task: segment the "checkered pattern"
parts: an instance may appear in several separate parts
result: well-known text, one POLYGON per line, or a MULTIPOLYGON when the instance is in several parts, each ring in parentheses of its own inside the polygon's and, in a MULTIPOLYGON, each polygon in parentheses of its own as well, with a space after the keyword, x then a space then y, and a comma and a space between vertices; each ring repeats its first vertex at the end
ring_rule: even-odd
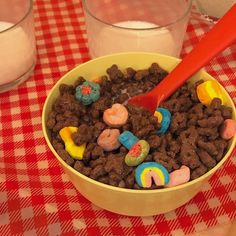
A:
MULTIPOLYGON (((69 70, 81 63, 89 60, 88 50, 86 40, 85 23, 80 0, 62 0, 58 1, 46 0, 36 0, 34 8, 38 55, 36 68, 33 76, 15 90, 0 94, 0 235, 73 235, 77 233, 81 235, 168 235, 181 236, 194 232, 198 232, 214 225, 228 222, 236 218, 236 150, 219 171, 213 176, 200 193, 185 205, 174 211, 162 215, 151 217, 127 217, 111 213, 96 207, 78 193, 69 181, 46 145, 41 128, 41 114, 44 101, 49 91, 59 78, 69 70)), ((225 87, 236 102, 236 44, 221 54, 206 67, 207 71, 219 80, 225 87)), ((192 18, 189 25, 182 56, 188 52, 199 40, 204 32, 209 30, 210 25, 192 18)))

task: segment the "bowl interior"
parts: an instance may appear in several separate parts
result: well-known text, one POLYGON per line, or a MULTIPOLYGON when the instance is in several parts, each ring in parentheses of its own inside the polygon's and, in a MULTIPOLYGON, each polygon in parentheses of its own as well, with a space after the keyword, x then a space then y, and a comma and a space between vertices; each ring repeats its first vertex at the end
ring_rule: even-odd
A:
MULTIPOLYGON (((179 59, 163 55, 152 53, 146 53, 132 52, 130 53, 124 53, 114 54, 102 57, 89 61, 78 66, 63 76, 55 85, 51 90, 48 95, 44 105, 42 117, 42 123, 44 135, 48 145, 51 150, 62 166, 72 173, 93 183, 116 191, 135 192, 144 194, 146 193, 158 191, 164 192, 173 191, 180 188, 184 188, 185 186, 192 185, 197 182, 201 181, 207 178, 211 175, 222 165, 232 152, 236 142, 236 134, 229 142, 228 148, 227 152, 220 162, 213 168, 205 174, 198 178, 185 184, 174 187, 155 190, 142 190, 124 189, 104 184, 89 178, 81 174, 68 165, 62 160, 54 149, 50 141, 51 140, 50 133, 46 126, 46 122, 50 111, 54 102, 59 95, 59 87, 61 83, 70 84, 74 84, 75 80, 80 76, 82 76, 88 80, 92 80, 102 75, 106 75, 106 69, 110 67, 113 64, 117 64, 120 69, 124 69, 128 67, 132 67, 135 69, 145 69, 149 67, 153 62, 157 62, 161 67, 169 72, 179 63, 179 59)), ((193 76, 188 82, 191 84, 201 79, 206 80, 216 80, 208 74, 205 71, 201 70, 193 76)), ((234 104, 232 100, 226 90, 221 86, 222 91, 226 102, 225 105, 232 107, 233 111, 233 119, 236 119, 236 112, 234 104)))

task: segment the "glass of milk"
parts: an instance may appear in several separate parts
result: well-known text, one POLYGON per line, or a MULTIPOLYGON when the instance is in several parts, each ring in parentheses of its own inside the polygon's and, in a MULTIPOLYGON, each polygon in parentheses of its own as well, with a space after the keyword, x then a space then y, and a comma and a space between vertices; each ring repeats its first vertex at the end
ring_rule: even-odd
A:
POLYGON ((179 57, 181 50, 184 38, 192 4, 192 0, 109 0, 83 0, 83 7, 85 15, 88 44, 90 55, 93 58, 113 53, 129 51, 136 51, 155 52, 172 56, 179 57))
POLYGON ((33 18, 33 10, 32 8, 33 0, 0 0, 0 92, 4 92, 12 89, 27 79, 30 75, 34 69, 36 58, 35 40, 33 18))

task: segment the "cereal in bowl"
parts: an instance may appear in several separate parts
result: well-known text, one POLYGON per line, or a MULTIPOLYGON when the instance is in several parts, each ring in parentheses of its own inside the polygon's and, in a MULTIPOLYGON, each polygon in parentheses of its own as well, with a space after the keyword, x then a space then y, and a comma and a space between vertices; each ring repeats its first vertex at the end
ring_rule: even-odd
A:
POLYGON ((217 97, 206 91, 208 87, 204 81, 199 81, 191 86, 186 83, 156 109, 156 113, 152 114, 144 108, 127 103, 129 98, 149 91, 155 87, 167 74, 157 63, 153 63, 149 68, 140 70, 129 67, 122 72, 116 64, 107 69, 107 74, 92 82, 86 81, 87 78, 79 77, 74 85, 60 84, 60 94, 53 105, 47 121, 47 127, 51 133, 51 143, 61 158, 69 165, 82 174, 97 181, 113 186, 131 189, 152 189, 176 186, 198 178, 210 170, 221 160, 225 153, 228 145, 228 140, 234 135, 236 131, 229 133, 230 128, 236 124, 232 117, 232 109, 224 105, 217 89, 217 97), (66 143, 64 136, 60 135, 64 129, 69 130, 73 127, 69 137, 70 144, 66 143), (79 156, 72 152, 68 145, 76 149, 80 148, 79 156))

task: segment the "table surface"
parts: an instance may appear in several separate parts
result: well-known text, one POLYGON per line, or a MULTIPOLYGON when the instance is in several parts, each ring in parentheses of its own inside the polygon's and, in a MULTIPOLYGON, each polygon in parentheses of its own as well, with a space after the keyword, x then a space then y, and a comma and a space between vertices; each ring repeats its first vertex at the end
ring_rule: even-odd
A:
MULTIPOLYGON (((77 65, 89 60, 84 18, 80 0, 64 0, 58 1, 46 0, 37 0, 34 6, 37 47, 37 64, 33 75, 16 89, 6 93, 0 94, 0 229, 1 235, 72 235, 79 231, 83 235, 171 235, 180 236, 200 232, 215 226, 232 222, 236 217, 236 151, 203 187, 201 192, 185 205, 169 213, 151 217, 130 217, 114 214, 99 208, 92 204, 77 192, 68 179, 47 146, 43 136, 41 125, 41 115, 44 102, 49 91, 62 75, 77 65)), ((236 103, 236 45, 233 45, 208 64, 205 69, 221 82, 236 103)), ((182 56, 189 52, 205 32, 209 30, 211 26, 205 22, 192 17, 188 27, 183 49, 182 56)))

